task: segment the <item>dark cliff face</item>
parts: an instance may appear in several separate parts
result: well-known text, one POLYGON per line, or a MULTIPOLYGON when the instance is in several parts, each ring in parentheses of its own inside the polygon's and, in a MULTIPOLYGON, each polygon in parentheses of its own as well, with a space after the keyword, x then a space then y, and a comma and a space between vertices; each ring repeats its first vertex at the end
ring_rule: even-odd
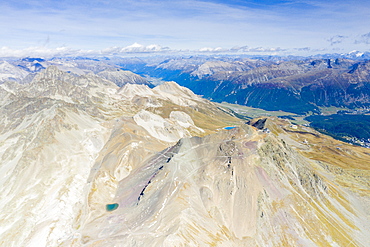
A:
POLYGON ((218 102, 223 101, 271 110, 281 110, 301 114, 312 113, 320 113, 319 107, 327 107, 331 106, 352 108, 357 107, 370 107, 370 61, 362 61, 362 62, 339 58, 340 59, 312 59, 277 62, 262 62, 258 60, 238 61, 237 67, 235 62, 223 62, 223 66, 218 66, 209 61, 201 65, 193 65, 194 70, 189 70, 189 66, 182 65, 177 67, 172 65, 165 66, 165 62, 156 67, 152 65, 142 68, 142 73, 160 77, 166 80, 176 80, 180 85, 188 87, 196 93, 218 102))

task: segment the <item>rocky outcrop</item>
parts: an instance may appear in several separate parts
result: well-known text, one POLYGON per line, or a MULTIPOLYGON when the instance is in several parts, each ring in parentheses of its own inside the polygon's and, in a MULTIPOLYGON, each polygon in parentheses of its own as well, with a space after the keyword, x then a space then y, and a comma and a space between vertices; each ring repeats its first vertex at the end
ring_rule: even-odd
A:
POLYGON ((151 85, 147 80, 140 76, 130 71, 125 71, 118 69, 109 69, 111 70, 107 70, 97 73, 98 76, 110 81, 114 82, 117 86, 121 87, 126 84, 128 83, 135 84, 141 84, 151 86, 151 85))
POLYGON ((254 127, 258 129, 263 130, 265 128, 265 124, 267 120, 267 118, 260 118, 262 119, 258 119, 250 121, 247 123, 254 127))
POLYGON ((1 63, 0 61, 0 83, 2 83, 8 81, 18 81, 18 82, 25 78, 28 74, 28 73, 20 68, 15 66, 11 64, 6 61, 2 61, 1 63))

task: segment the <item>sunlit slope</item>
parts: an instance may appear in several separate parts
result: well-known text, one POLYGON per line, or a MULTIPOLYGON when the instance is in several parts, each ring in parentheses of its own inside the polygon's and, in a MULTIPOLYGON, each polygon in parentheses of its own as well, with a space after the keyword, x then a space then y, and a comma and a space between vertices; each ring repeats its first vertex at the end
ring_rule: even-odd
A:
MULTIPOLYGON (((342 170, 337 164, 332 162, 330 156, 335 157, 337 153, 330 151, 321 154, 330 158, 323 160, 311 158, 312 153, 318 152, 313 146, 323 144, 310 139, 312 148, 306 147, 308 140, 301 144, 295 137, 301 133, 289 132, 289 123, 268 119, 264 126, 271 129, 270 134, 247 125, 229 130, 224 130, 202 138, 196 137, 182 139, 175 145, 139 162, 136 167, 131 166, 130 171, 125 178, 115 184, 111 194, 104 199, 110 203, 119 203, 119 208, 111 212, 105 211, 102 196, 97 195, 104 185, 94 187, 89 194, 88 209, 90 217, 86 216, 84 223, 79 230, 81 237, 64 243, 78 246, 82 243, 88 246, 277 246, 367 246, 369 242, 369 192, 369 171, 361 164, 341 164, 347 168, 342 170), (353 171, 357 171, 356 180, 353 176, 353 171)), ((350 146, 330 139, 328 145, 342 145, 363 162, 370 161, 364 149, 350 146)), ((319 140, 325 143, 329 138, 320 135, 319 140)), ((95 184, 103 178, 96 175, 95 184)), ((306 130, 305 135, 317 135, 306 130)))
MULTIPOLYGON (((60 71, 55 67, 50 67, 35 76, 31 83, 23 85, 8 82, 0 85, 1 100, 0 113, 0 170, 2 175, 0 182, 2 189, 0 196, 0 246, 56 246, 79 235, 78 230, 89 205, 88 198, 96 185, 109 196, 106 186, 110 178, 116 184, 130 173, 130 169, 134 169, 140 161, 174 144, 181 138, 197 134, 201 136, 217 131, 215 127, 221 127, 240 121, 223 111, 208 101, 204 100, 173 83, 166 85, 169 97, 145 86, 141 86, 151 93, 142 95, 136 90, 137 85, 127 84, 121 89, 113 83, 90 74, 79 76, 60 71), (197 126, 195 122, 204 121, 198 118, 205 116, 221 116, 224 122, 211 117, 217 124, 197 126), (174 110, 167 110, 168 115, 156 110, 164 106, 174 110), (124 90, 131 90, 132 94, 122 94, 124 90), (189 115, 182 111, 188 108, 187 112, 196 114, 189 115), (133 160, 128 165, 126 160, 133 160), (104 185, 98 185, 101 180, 104 185), (110 173, 105 175, 107 169, 110 173)), ((109 203, 108 197, 102 199, 101 204, 109 203)))
POLYGON ((287 121, 275 118, 254 119, 248 125, 225 110, 171 81, 152 89, 144 85, 127 84, 121 88, 109 81, 93 75, 75 75, 63 72, 53 66, 33 77, 31 84, 21 85, 7 83, 0 85, 1 102, 0 113, 0 167, 2 192, 0 196, 0 246, 310 246, 369 246, 370 224, 370 171, 370 150, 334 140, 307 127, 292 124, 287 121), (227 126, 236 128, 223 130, 227 126))

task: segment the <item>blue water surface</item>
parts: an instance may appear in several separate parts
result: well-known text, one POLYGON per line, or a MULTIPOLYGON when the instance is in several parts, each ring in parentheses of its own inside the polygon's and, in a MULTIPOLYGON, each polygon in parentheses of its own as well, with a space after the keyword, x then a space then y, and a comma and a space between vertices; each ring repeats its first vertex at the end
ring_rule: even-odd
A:
POLYGON ((229 130, 237 127, 227 126, 229 127, 224 127, 224 129, 229 130))
POLYGON ((107 204, 106 207, 107 212, 108 211, 112 211, 118 208, 119 204, 117 203, 113 203, 115 204, 107 204))

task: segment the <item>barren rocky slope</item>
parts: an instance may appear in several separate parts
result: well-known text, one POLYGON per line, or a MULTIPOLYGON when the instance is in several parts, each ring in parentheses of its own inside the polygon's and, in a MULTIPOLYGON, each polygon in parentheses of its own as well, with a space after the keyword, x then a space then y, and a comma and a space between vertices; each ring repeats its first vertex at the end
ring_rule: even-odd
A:
POLYGON ((3 190, 0 196, 0 246, 368 246, 370 230, 370 171, 370 157, 368 149, 349 145, 320 134, 309 128, 295 125, 280 119, 256 119, 248 125, 221 108, 173 82, 169 82, 151 89, 144 85, 125 84, 121 89, 112 82, 91 74, 78 76, 50 67, 35 76, 30 84, 5 83, 0 85, 1 104, 0 111, 0 169, 2 176, 0 183, 3 190), (225 126, 236 126, 226 130, 225 126))

